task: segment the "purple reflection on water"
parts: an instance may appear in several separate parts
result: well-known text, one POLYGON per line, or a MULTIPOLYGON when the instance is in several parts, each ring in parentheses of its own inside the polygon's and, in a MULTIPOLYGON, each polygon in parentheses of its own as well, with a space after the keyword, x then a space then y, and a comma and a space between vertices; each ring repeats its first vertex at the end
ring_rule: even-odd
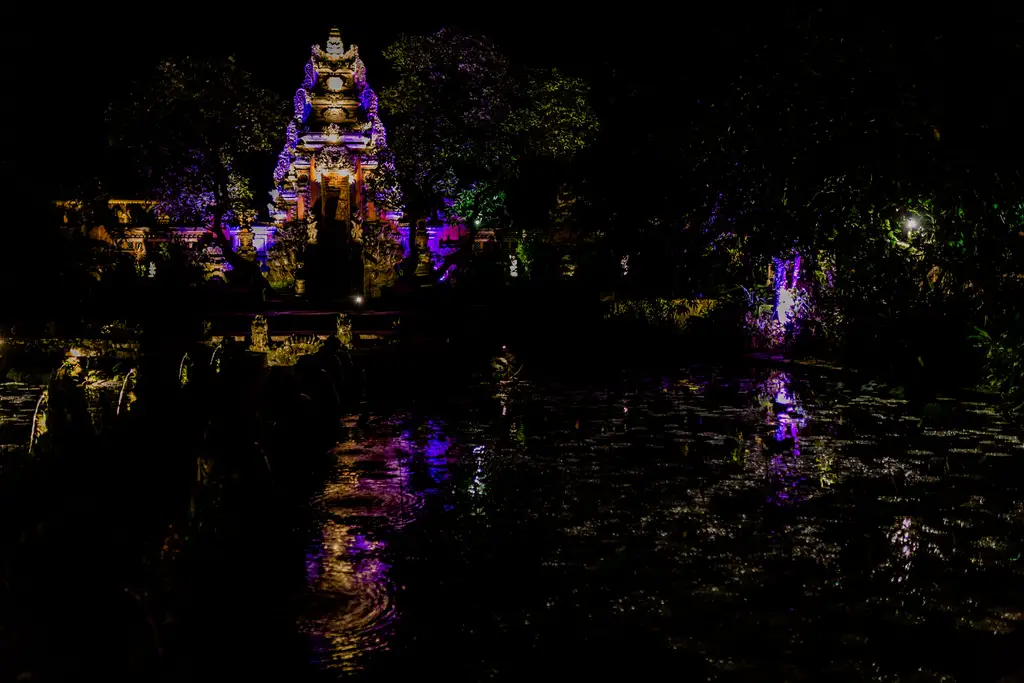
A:
POLYGON ((412 454, 414 458, 421 454, 428 468, 429 475, 438 484, 448 477, 448 455, 453 441, 445 436, 440 426, 432 420, 427 422, 425 439, 415 439, 411 432, 406 431, 394 439, 393 445, 396 450, 412 454))
POLYGON ((776 454, 768 460, 768 468, 771 478, 777 484, 777 488, 765 501, 781 505, 797 502, 799 486, 806 478, 800 475, 798 460, 800 456, 800 431, 806 426, 807 418, 802 406, 791 387, 792 379, 788 373, 775 371, 760 386, 758 393, 767 400, 770 396, 770 406, 767 411, 766 424, 774 427, 774 441, 779 444, 792 439, 792 449, 776 454))
POLYGON ((393 597, 395 590, 390 578, 391 567, 384 559, 387 531, 398 528, 413 520, 424 499, 433 489, 414 486, 413 470, 426 466, 431 478, 437 483, 448 477, 447 464, 452 442, 444 433, 443 425, 431 421, 414 430, 395 432, 396 424, 381 426, 392 433, 341 445, 336 451, 338 465, 333 480, 326 485, 320 498, 327 517, 306 554, 307 585, 318 613, 311 614, 304 624, 319 664, 349 670, 359 669, 361 655, 373 649, 388 648, 388 627, 394 617, 393 597))

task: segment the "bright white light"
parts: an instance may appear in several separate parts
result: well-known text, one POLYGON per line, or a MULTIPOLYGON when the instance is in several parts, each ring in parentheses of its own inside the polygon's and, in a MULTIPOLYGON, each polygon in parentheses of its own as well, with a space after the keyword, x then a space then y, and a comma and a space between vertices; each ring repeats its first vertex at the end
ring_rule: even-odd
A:
POLYGON ((915 218, 911 218, 907 220, 906 225, 908 229, 913 230, 919 229, 920 225, 919 221, 915 218))
POLYGON ((363 302, 363 297, 361 296, 356 296, 355 295, 354 300, 357 305, 361 305, 363 302))
POLYGON ((475 220, 475 223, 478 227, 481 223, 481 218, 480 220, 479 218, 475 220))
POLYGON ((792 291, 786 288, 780 288, 777 307, 777 320, 784 326, 788 325, 792 317, 795 302, 792 291))

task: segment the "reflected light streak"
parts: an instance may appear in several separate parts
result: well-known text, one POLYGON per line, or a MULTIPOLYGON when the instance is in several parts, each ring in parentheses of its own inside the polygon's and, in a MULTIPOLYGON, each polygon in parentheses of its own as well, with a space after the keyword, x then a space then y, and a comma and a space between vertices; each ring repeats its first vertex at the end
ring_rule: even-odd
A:
POLYGON ((432 421, 425 424, 420 438, 407 431, 387 440, 372 440, 362 444, 350 442, 337 449, 338 467, 333 481, 326 486, 322 494, 323 505, 330 518, 323 525, 306 554, 307 587, 314 597, 318 611, 307 618, 304 625, 323 666, 351 671, 360 669, 361 654, 388 646, 387 630, 394 617, 393 586, 389 575, 391 566, 383 560, 386 542, 375 534, 376 524, 369 528, 352 519, 374 518, 382 520, 385 528, 398 528, 412 520, 429 490, 418 490, 412 486, 412 471, 418 461, 425 464, 432 479, 437 483, 448 477, 447 464, 451 441, 443 432, 441 425, 432 421))

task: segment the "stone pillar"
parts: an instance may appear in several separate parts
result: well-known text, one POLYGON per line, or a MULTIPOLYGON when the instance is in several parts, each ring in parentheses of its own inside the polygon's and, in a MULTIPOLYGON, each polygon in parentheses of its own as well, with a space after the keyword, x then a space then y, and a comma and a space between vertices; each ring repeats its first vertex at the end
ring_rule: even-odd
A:
POLYGON ((337 317, 337 337, 342 347, 348 349, 353 348, 352 333, 352 325, 347 315, 343 313, 339 313, 337 317))
POLYGON ((256 315, 251 324, 251 339, 250 350, 256 352, 265 353, 269 352, 269 343, 268 324, 264 315, 256 315))
POLYGON ((426 226, 425 221, 419 221, 416 227, 415 234, 415 239, 417 262, 415 273, 416 277, 426 277, 432 274, 431 256, 429 246, 429 235, 426 226))

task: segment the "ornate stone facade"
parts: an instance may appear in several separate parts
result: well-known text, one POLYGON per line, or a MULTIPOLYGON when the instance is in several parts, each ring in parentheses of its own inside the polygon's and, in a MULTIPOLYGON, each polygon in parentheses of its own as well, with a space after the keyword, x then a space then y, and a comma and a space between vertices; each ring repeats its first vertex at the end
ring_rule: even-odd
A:
MULTIPOLYGON (((90 225, 87 233, 89 237, 118 247, 135 258, 142 274, 152 270, 152 249, 162 243, 174 242, 203 251, 195 256, 202 265, 208 280, 225 280, 229 267, 219 246, 204 243, 210 232, 206 227, 171 225, 168 217, 159 213, 157 203, 149 200, 121 199, 114 198, 107 201, 112 224, 90 225)), ((256 222, 246 227, 227 226, 235 249, 243 257, 264 262, 267 257, 268 248, 275 240, 277 226, 256 222)), ((58 201, 57 206, 65 210, 64 223, 68 229, 79 229, 81 205, 73 201, 58 201)))

